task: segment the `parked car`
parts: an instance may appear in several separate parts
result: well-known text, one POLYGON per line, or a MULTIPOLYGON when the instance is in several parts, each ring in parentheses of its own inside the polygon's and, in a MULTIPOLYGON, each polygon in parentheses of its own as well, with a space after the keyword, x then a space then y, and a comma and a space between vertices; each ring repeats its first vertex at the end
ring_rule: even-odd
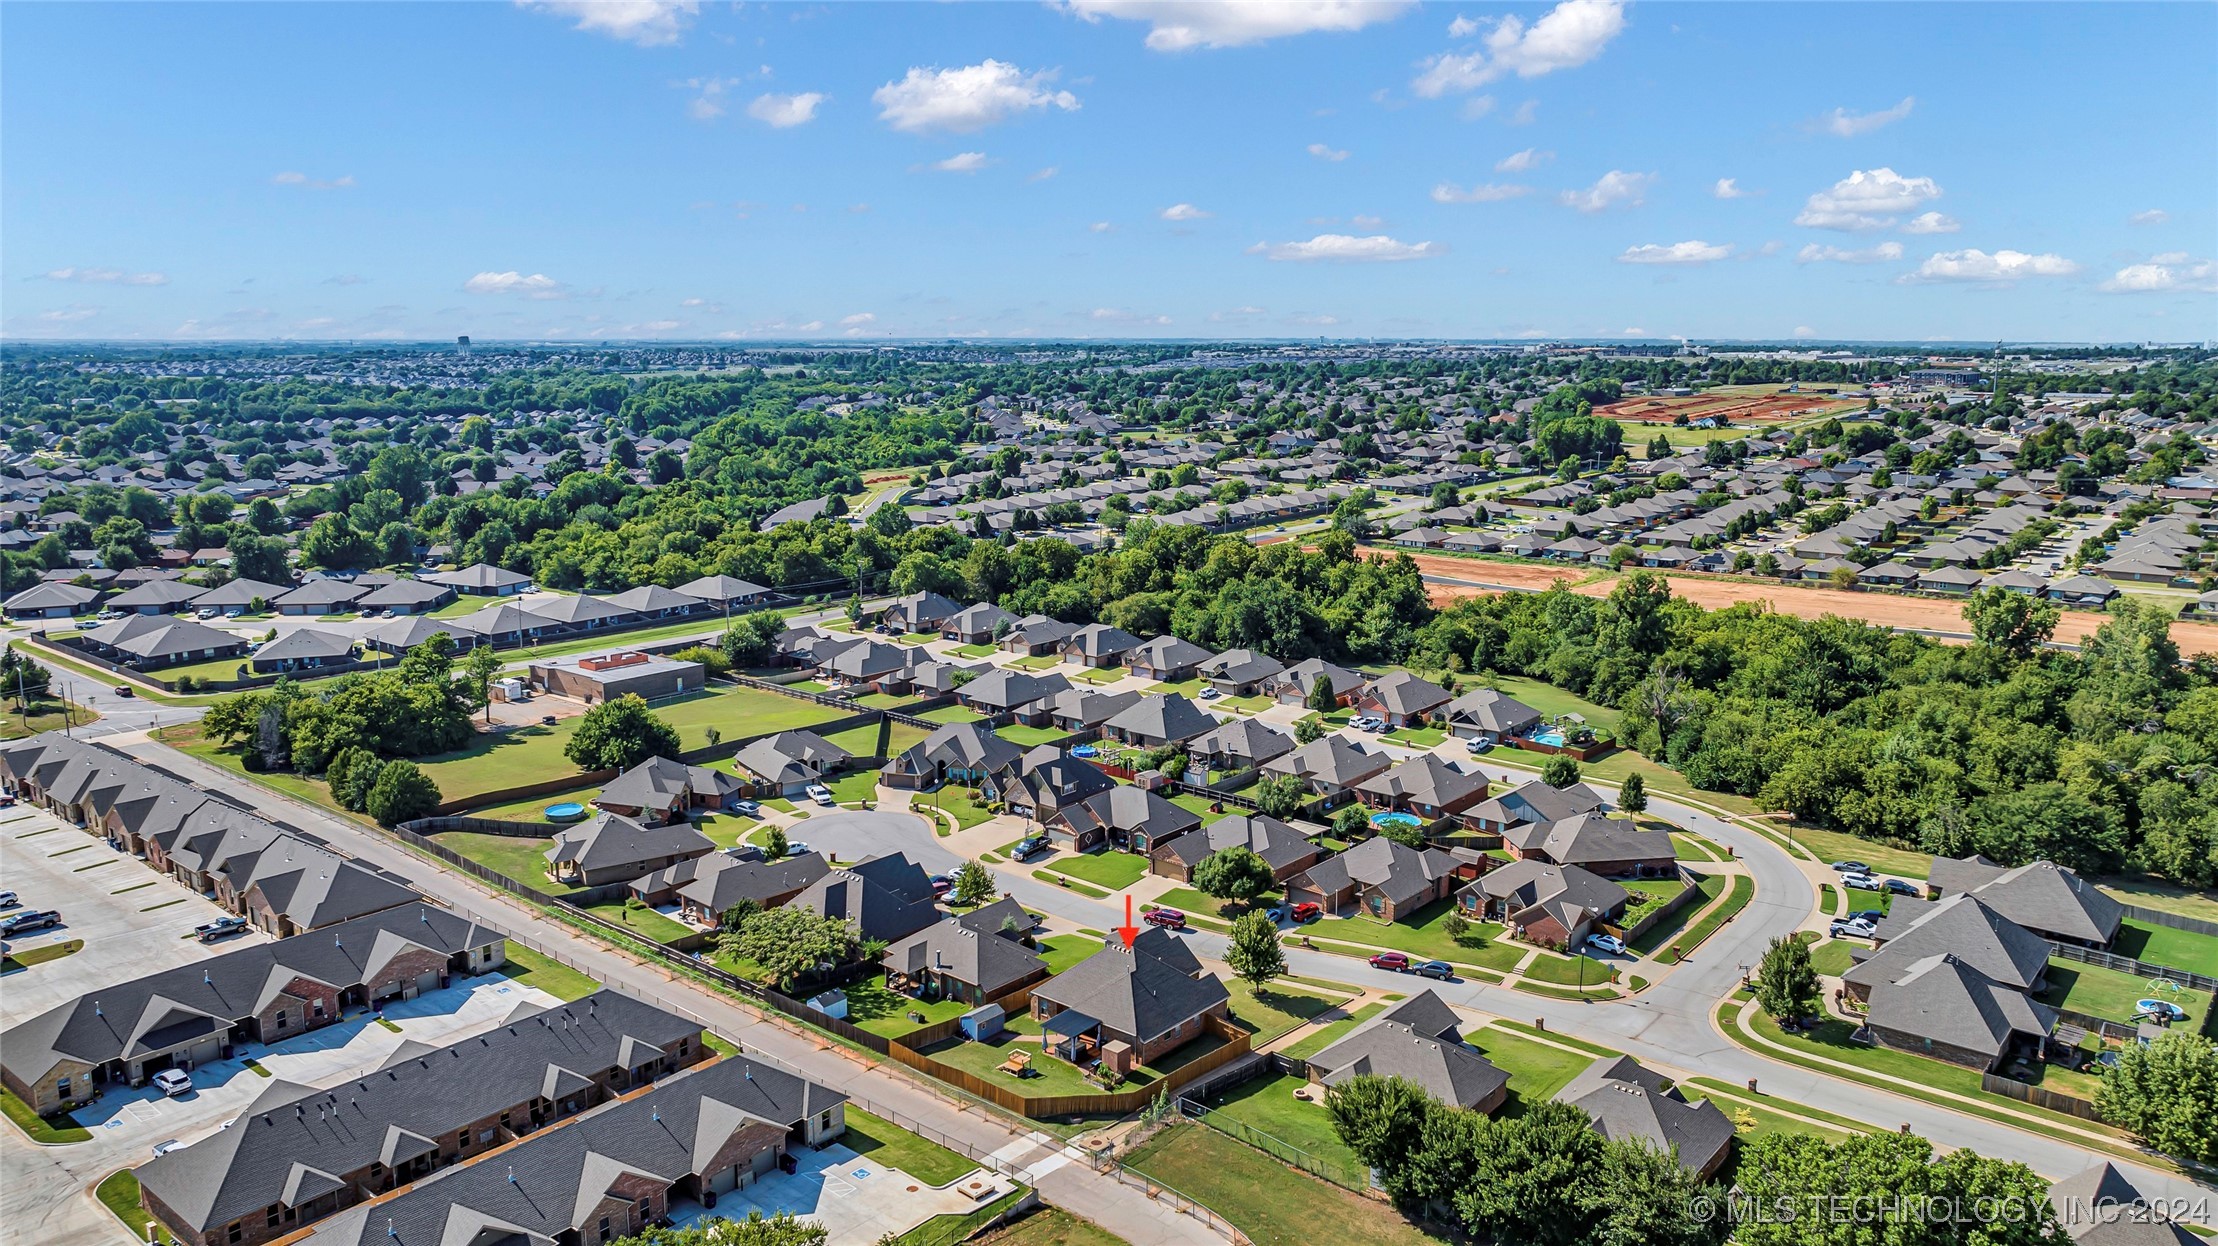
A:
POLYGON ((1322 910, 1319 904, 1312 902, 1303 902, 1293 905, 1290 914, 1292 920, 1297 923, 1305 923, 1319 920, 1322 916, 1322 910))
POLYGON ((57 910, 21 912, 0 921, 0 935, 12 936, 17 934, 54 927, 61 923, 61 916, 57 910))
POLYGON ((1375 954, 1369 958, 1369 962, 1373 967, 1400 972, 1409 970, 1411 966, 1411 959, 1406 953, 1389 951, 1375 954))
POLYGON ((1590 935, 1585 942, 1589 948, 1613 955, 1622 955, 1626 953, 1626 947, 1622 940, 1615 936, 1599 933, 1590 935))
POLYGON ((1221 694, 1218 689, 1212 687, 1208 687, 1200 690, 1198 694, 1198 700, 1213 700, 1219 698, 1221 694))
POLYGON ((734 812, 752 817, 760 813, 761 806, 759 802, 749 799, 742 799, 735 802, 732 807, 734 812))
POLYGON ((1264 914, 1269 921, 1275 925, 1282 921, 1285 914, 1283 909, 1278 907, 1270 907, 1263 910, 1264 914))
POLYGON ((204 607, 196 611, 196 617, 201 620, 207 620, 215 618, 219 613, 217 609, 213 607, 204 607))
POLYGON ((1021 861, 1048 849, 1051 842, 1046 835, 1031 835, 1017 842, 1011 850, 1012 858, 1021 861))
POLYGON ((1847 936, 1861 938, 1872 938, 1877 928, 1871 923, 1860 920, 1843 918, 1832 921, 1829 926, 1829 934, 1836 938, 1847 936))
POLYGON ((1488 735, 1481 735, 1470 739, 1465 742, 1466 752, 1473 754, 1479 754, 1491 750, 1494 746, 1494 738, 1488 735))
POLYGON ((1868 874, 1849 874, 1842 877, 1843 886, 1851 889, 1878 892, 1886 890, 1884 885, 1877 879, 1868 874))
POLYGON ((124 697, 134 697, 135 693, 131 685, 125 684, 118 684, 113 687, 113 691, 119 696, 124 697))
POLYGON ((1870 874, 1870 868, 1867 864, 1857 861, 1845 860, 1831 863, 1831 867, 1834 871, 1846 874, 1870 874))
POLYGON ((1845 915, 1845 920, 1856 921, 1862 921, 1875 927, 1886 918, 1887 914, 1881 910, 1873 909, 1851 911, 1845 915))
POLYGON ((935 896, 944 895, 953 888, 954 880, 950 875, 944 874, 931 875, 928 881, 934 892, 935 896))
POLYGON ((211 942, 245 930, 248 924, 243 918, 228 915, 194 928, 194 935, 203 943, 211 942))
POLYGON ((1186 916, 1181 910, 1169 908, 1156 908, 1144 914, 1143 919, 1146 923, 1167 929, 1182 930, 1186 928, 1186 916))
POLYGON ((786 853, 787 857, 797 857, 807 855, 814 850, 806 841, 789 840, 786 853))
POLYGON ((153 1157, 158 1158, 170 1152, 179 1148, 183 1145, 179 1139, 171 1138, 155 1144, 152 1150, 153 1157))
POLYGON ((17 892, 10 890, 0 892, 0 909, 17 907, 20 902, 17 892))
POLYGON ((1455 975, 1453 967, 1445 961, 1430 960, 1414 964, 1411 970, 1420 976, 1441 981, 1454 981, 1455 975))
POLYGON ((804 790, 807 797, 818 805, 826 807, 834 807, 836 803, 830 790, 822 784, 811 784, 804 790))
POLYGON ((178 1069, 170 1068, 159 1071, 152 1078, 153 1085, 168 1097, 177 1097, 192 1091, 193 1084, 188 1074, 178 1069))
POLYGON ((1897 878, 1889 878, 1884 881, 1885 890, 1893 894, 1909 896, 1917 896, 1922 894, 1922 889, 1909 881, 1897 878))

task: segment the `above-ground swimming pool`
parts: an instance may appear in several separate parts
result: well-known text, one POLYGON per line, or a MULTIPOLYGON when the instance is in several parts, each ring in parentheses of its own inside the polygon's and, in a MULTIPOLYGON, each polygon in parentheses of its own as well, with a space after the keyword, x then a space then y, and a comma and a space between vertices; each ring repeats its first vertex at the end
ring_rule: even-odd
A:
POLYGON ((584 817, 587 808, 580 802, 563 802, 545 807, 544 816, 549 821, 571 821, 584 817))
POLYGON ((1376 829, 1391 826, 1421 827, 1423 823, 1421 819, 1407 812, 1383 812, 1372 815, 1370 822, 1376 829))
POLYGON ((1097 756, 1099 752, 1098 748, 1092 744, 1082 744, 1073 748, 1071 752, 1074 757, 1087 758, 1097 756))
POLYGON ((1531 734, 1527 737, 1534 742, 1555 747, 1563 747, 1567 741, 1564 735, 1560 730, 1549 728, 1531 734))

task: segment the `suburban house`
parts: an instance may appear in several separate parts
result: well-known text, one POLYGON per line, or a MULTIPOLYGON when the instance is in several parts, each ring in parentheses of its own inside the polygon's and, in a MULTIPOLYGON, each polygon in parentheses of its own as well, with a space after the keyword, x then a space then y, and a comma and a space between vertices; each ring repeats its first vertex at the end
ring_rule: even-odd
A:
POLYGON ((1875 1043, 1991 1073, 2017 1055, 2038 1055, 2059 1018, 2055 1010, 2037 1002, 2012 983, 1995 980, 1957 953, 1935 952, 1916 959, 1891 963, 1890 973, 1867 986, 1865 1028, 1875 1043))
POLYGON ((456 571, 427 573, 419 578, 430 582, 450 586, 462 594, 480 596, 511 596, 529 591, 533 585, 529 577, 501 568, 479 563, 456 571))
POLYGON ((1141 646, 1141 639, 1122 629, 1104 624, 1095 623, 1078 627, 1061 642, 1058 651, 1063 661, 1091 668, 1106 668, 1120 665, 1127 655, 1141 646))
POLYGON ((1367 749, 1362 742, 1337 735, 1328 735, 1263 764, 1266 777, 1298 776, 1309 793, 1322 798, 1327 809, 1352 797, 1355 786, 1385 771, 1393 762, 1384 753, 1367 749))
POLYGON ((1049 698, 1046 707, 1050 723, 1057 728, 1073 734, 1099 728, 1109 720, 1138 702, 1143 694, 1136 691, 1108 693, 1085 688, 1072 688, 1049 698))
POLYGON ((1677 872, 1676 851, 1667 831, 1641 828, 1630 820, 1611 818, 1599 813, 1587 813, 1548 822, 1515 824, 1503 833, 1503 847, 1514 858, 1563 865, 1575 865, 1602 876, 1669 876, 1677 872))
POLYGON ((2125 914, 2121 903, 2069 869, 2044 860, 2011 869, 1976 854, 1963 859, 1938 858, 1933 862, 1928 886, 1941 895, 1972 895, 2011 921, 2048 939, 2094 947, 2107 947, 2115 937, 2125 914))
POLYGON ((1063 644, 1078 630, 1076 626, 1040 614, 1020 617, 1009 631, 1005 632, 998 643, 1004 651, 1019 656, 1038 656, 1059 652, 1063 644))
POLYGON ((282 594, 271 602, 281 615, 321 615, 338 613, 354 608, 354 603, 370 591, 368 587, 351 581, 321 576, 310 576, 293 589, 282 594))
POLYGON ((949 724, 934 731, 922 741, 887 762, 881 771, 881 781, 889 786, 927 790, 948 781, 976 785, 1016 763, 1023 756, 1017 746, 998 736, 978 722, 949 724))
POLYGON ((743 1054, 700 1065, 657 1083, 654 1093, 628 1097, 516 1142, 494 1159, 484 1159, 326 1219, 298 1241, 300 1246, 392 1246, 397 1243, 529 1243, 586 1246, 638 1235, 666 1216, 674 1199, 704 1200, 742 1190, 778 1170, 789 1151, 820 1148, 844 1134, 846 1095, 743 1054))
POLYGON ((879 616, 881 623, 895 631, 903 633, 938 632, 945 621, 963 610, 959 604, 939 594, 925 591, 895 599, 879 616))
POLYGON ((1199 673, 1222 696, 1241 697, 1253 695, 1265 683, 1283 674, 1286 668, 1275 659, 1253 650, 1235 648, 1200 664, 1199 673))
POLYGON ((127 613, 152 614, 174 613, 192 604, 202 590, 176 579, 146 581, 116 594, 105 603, 105 608, 127 613))
POLYGON ((737 775, 702 766, 693 766, 658 756, 647 759, 611 780, 591 802, 595 807, 649 826, 682 821, 692 812, 727 810, 747 788, 747 782, 737 775))
POLYGON ((2175 1220, 2156 1211, 2157 1206, 2107 1160, 2075 1176, 2052 1183, 2048 1193, 2060 1227, 2076 1246, 2200 1246, 2203 1241, 2175 1220))
POLYGON ((1513 937, 1550 946, 1577 948, 1600 923, 1616 924, 1631 896, 1622 886, 1576 866, 1561 866, 1534 860, 1518 860, 1497 867, 1457 891, 1456 900, 1469 919, 1502 923, 1513 937))
POLYGON ((1200 816, 1140 787, 1118 783, 1077 803, 1059 808, 1044 824, 1051 839, 1081 853, 1107 844, 1147 856, 1156 845, 1199 828, 1200 816))
POLYGON ((1307 1061, 1310 1077, 1328 1088, 1358 1076, 1399 1077, 1415 1084, 1440 1103, 1490 1115, 1501 1107, 1508 1095, 1508 1075, 1463 1042, 1456 1013, 1430 989, 1391 1005, 1307 1061))
POLYGON ((1126 666, 1132 675, 1161 682, 1181 682, 1194 677, 1198 668, 1215 657, 1210 650, 1172 635, 1165 634, 1146 641, 1131 651, 1126 658, 1126 666))
POLYGON ((723 914, 745 900, 763 908, 779 907, 830 872, 829 861, 816 851, 771 862, 752 852, 746 854, 714 853, 681 861, 633 882, 632 889, 647 904, 675 901, 684 920, 703 927, 717 926, 723 914))
POLYGON ((717 845, 685 822, 649 827, 616 813, 602 812, 591 819, 559 830, 546 853, 549 875, 560 883, 587 888, 624 883, 681 861, 715 851, 717 845))
POLYGON ((1217 772, 1238 772, 1256 769, 1264 763, 1292 752, 1296 745, 1293 737, 1278 727, 1254 718, 1237 718, 1221 722, 1213 729, 1186 742, 1190 763, 1195 769, 1217 772))
POLYGON ((1311 866, 1322 857, 1322 848, 1294 826, 1265 814, 1230 815, 1206 826, 1168 839, 1157 839, 1150 854, 1149 872, 1185 883, 1191 882, 1194 870, 1205 858, 1232 847, 1244 847, 1256 853, 1271 869, 1275 881, 1281 882, 1311 866))
POLYGON ((908 937, 890 944, 882 958, 888 989, 924 999, 956 999, 979 1006, 1048 977, 1047 961, 1027 943, 1035 921, 1016 901, 1005 898, 967 913, 947 917, 908 937))
POLYGON ((1436 755, 1424 752, 1356 784, 1353 789, 1360 800, 1374 810, 1408 813, 1419 817, 1430 827, 1457 816, 1485 799, 1489 787, 1482 774, 1466 771, 1436 755))
POLYGON ((237 635, 181 617, 158 615, 132 615, 98 632, 81 635, 79 642, 94 652, 136 669, 152 670, 181 664, 246 657, 249 643, 237 635))
POLYGON ((683 591, 647 583, 606 597, 606 603, 623 611, 635 621, 681 618, 706 611, 710 603, 683 591))
POLYGON ((755 740, 741 747, 733 757, 735 770, 746 777, 745 784, 755 796, 791 797, 852 761, 852 754, 808 730, 789 730, 755 740))
POLYGON ((249 664, 254 674, 262 674, 311 670, 353 663, 358 657, 357 644, 352 637, 342 633, 322 631, 301 626, 281 635, 250 654, 249 664))
POLYGON ((962 609, 944 618, 939 628, 942 639, 968 645, 992 644, 1008 629, 1014 627, 1018 618, 995 604, 980 603, 962 609))
POLYGON ((1513 828, 1525 825, 1550 823, 1602 810, 1605 803, 1599 793, 1581 782, 1559 789, 1533 779, 1497 797, 1479 803, 1466 812, 1466 821, 1475 829, 1483 832, 1506 835, 1513 828))
POLYGON ((934 893, 925 872, 902 854, 889 854, 826 872, 780 906, 806 909, 819 916, 851 922, 862 939, 896 940, 908 937, 939 920, 934 893))
POLYGON ((1499 740, 1526 733, 1541 723, 1542 714, 1523 703, 1492 689, 1477 688, 1448 702, 1444 716, 1449 734, 1468 739, 1488 736, 1499 740))
POLYGON ((1039 675, 1020 670, 994 668, 958 688, 955 693, 959 704, 989 718, 1012 716, 1031 710, 1030 717, 1043 717, 1044 703, 1073 687, 1067 677, 1059 673, 1039 675))
POLYGON ((1382 717, 1391 728, 1412 726, 1434 714, 1453 698, 1445 689, 1406 671, 1395 671, 1372 681, 1359 692, 1355 704, 1358 709, 1382 717))
POLYGON ((1315 657, 1297 663, 1263 683, 1262 691, 1280 704, 1306 704, 1320 677, 1329 680, 1334 702, 1338 705, 1351 705, 1366 683, 1366 676, 1315 657))
POLYGON ((1049 745, 1040 745, 1022 755, 1013 765, 995 773, 990 783, 996 795, 1013 812, 1023 814, 1043 823, 1054 821, 1058 814, 1118 785, 1103 770, 1078 758, 1074 758, 1049 745))
POLYGON ((9 596, 0 606, 11 619, 25 621, 67 619, 78 614, 92 612, 102 593, 95 587, 47 580, 9 596))
POLYGON ((651 701, 703 689, 707 674, 700 663, 637 651, 621 652, 531 662, 527 667, 527 679, 552 694, 572 697, 593 706, 627 694, 651 701))
POLYGON ((415 579, 395 579, 389 583, 373 587, 353 604, 365 613, 374 611, 404 616, 427 614, 449 604, 457 599, 457 591, 451 586, 415 579))
POLYGON ((772 594, 770 590, 762 586, 727 575, 711 574, 677 586, 675 591, 700 601, 729 615, 732 610, 748 608, 767 600, 772 594))
POLYGON ((1118 742, 1143 748, 1155 748, 1170 744, 1182 744, 1215 730, 1219 721, 1182 695, 1174 693, 1147 695, 1103 723, 1104 735, 1118 742))
POLYGON ((1326 857, 1286 882, 1286 899, 1289 904, 1316 903, 1327 913, 1337 915, 1352 909, 1375 920, 1389 922, 1412 916, 1424 906, 1447 895, 1456 877, 1456 860, 1447 853, 1431 847, 1417 851, 1380 836, 1363 841, 1334 856, 1326 857))
POLYGON ((1734 1125, 1712 1101, 1691 1105, 1670 1081, 1623 1055, 1597 1059, 1556 1093, 1555 1100, 1581 1109, 1604 1138, 1623 1141, 1639 1141, 1657 1149, 1674 1153, 1682 1167, 1704 1181, 1715 1175, 1729 1156, 1736 1131, 1734 1125))
POLYGON ((712 1055, 699 1025, 610 990, 544 1010, 526 1009, 483 1035, 392 1061, 382 1068, 322 1090, 280 1081, 269 1084, 233 1127, 157 1157, 136 1170, 143 1206, 180 1241, 210 1246, 263 1241, 285 1235, 682 1070, 712 1055))
POLYGON ((1031 1013, 1042 1024, 1045 1053, 1082 1065, 1098 1060, 1121 1072, 1158 1060, 1206 1032, 1210 1016, 1222 1021, 1229 1017, 1229 992, 1214 976, 1205 972, 1191 949, 1167 931, 1151 927, 1139 934, 1128 948, 1112 936, 1098 952, 1034 988, 1031 1013))
POLYGON ((415 902, 312 933, 232 950, 110 987, 56 1007, 8 1030, 0 1044, 0 1081, 35 1110, 45 1114, 88 1102, 109 1087, 138 1086, 163 1068, 185 1068, 231 1057, 239 1044, 265 1043, 337 1022, 341 1012, 444 988, 453 978, 485 973, 507 962, 503 935, 437 907, 415 902))

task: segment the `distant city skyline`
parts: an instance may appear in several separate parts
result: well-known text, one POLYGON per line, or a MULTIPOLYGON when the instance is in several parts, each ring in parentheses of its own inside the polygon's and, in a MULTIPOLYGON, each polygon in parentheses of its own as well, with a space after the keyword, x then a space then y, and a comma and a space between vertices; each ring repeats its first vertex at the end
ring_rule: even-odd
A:
POLYGON ((528 0, 515 4, 12 5, 0 60, 0 334, 10 339, 522 341, 1028 339, 1638 339, 1918 343, 2203 341, 2218 328, 2218 63, 2151 51, 2218 46, 2218 5, 1677 4, 1574 0, 1509 8, 1335 0, 1072 0, 1057 4, 722 6, 687 0, 528 0))

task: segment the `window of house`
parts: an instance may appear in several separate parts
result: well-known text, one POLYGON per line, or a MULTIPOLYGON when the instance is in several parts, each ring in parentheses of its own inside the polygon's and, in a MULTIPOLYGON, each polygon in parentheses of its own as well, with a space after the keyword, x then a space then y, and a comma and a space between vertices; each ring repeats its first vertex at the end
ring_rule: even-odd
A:
POLYGON ((598 1223, 598 1241, 605 1242, 611 1240, 612 1235, 610 1218, 603 1216, 598 1223))
POLYGON ((471 1134, 469 1130, 465 1129, 458 1132, 457 1141, 457 1149, 466 1151, 471 1143, 471 1134))
POLYGON ((493 1141, 496 1132, 493 1127, 488 1127, 480 1131, 478 1139, 480 1143, 489 1143, 493 1141))
POLYGON ((266 1215, 266 1228, 274 1229, 279 1226, 281 1218, 281 1209, 279 1205, 271 1205, 268 1209, 266 1215))
POLYGON ((63 1099, 68 1099, 71 1094, 71 1087, 72 1083, 69 1077, 58 1078, 56 1085, 57 1095, 63 1099))
POLYGON ((324 1002, 320 999, 313 1002, 313 1012, 315 1017, 320 1019, 324 1016, 326 1011, 324 1002))
POLYGON ((276 1030, 281 1031, 286 1030, 288 1023, 287 1016, 285 1010, 279 1010, 275 1016, 276 1030))
POLYGON ((234 1222, 227 1227, 227 1242, 238 1243, 242 1237, 242 1228, 240 1223, 234 1222))

